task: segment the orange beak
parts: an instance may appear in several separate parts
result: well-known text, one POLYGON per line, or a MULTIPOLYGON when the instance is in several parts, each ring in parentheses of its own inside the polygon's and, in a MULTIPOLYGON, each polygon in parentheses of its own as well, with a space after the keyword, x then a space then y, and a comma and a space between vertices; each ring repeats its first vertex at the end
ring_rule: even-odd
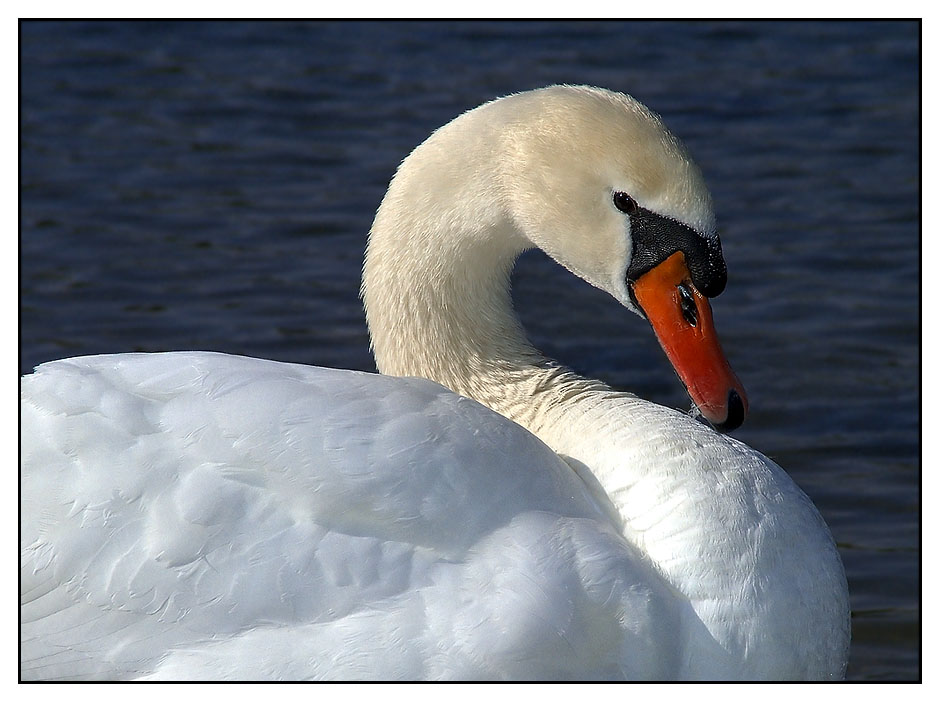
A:
POLYGON ((746 415, 748 403, 743 386, 731 368, 721 348, 714 326, 709 301, 693 286, 684 255, 680 250, 639 278, 633 285, 634 296, 650 322, 663 349, 686 388, 692 400, 707 420, 719 431, 730 431, 741 425, 746 415))

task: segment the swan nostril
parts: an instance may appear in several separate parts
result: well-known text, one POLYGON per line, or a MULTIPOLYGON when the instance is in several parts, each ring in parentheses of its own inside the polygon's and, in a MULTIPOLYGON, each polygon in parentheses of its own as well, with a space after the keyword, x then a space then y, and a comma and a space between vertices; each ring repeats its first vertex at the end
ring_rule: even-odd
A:
POLYGON ((694 296, 688 285, 685 281, 677 286, 679 293, 679 298, 680 308, 683 316, 690 326, 696 326, 698 322, 698 313, 694 296))

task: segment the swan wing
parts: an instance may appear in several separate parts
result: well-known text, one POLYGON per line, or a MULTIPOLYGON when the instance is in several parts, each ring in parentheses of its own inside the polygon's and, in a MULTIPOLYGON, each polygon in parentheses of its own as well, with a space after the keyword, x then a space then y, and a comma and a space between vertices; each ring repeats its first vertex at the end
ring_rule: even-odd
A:
POLYGON ((601 506, 569 466, 530 433, 503 417, 430 381, 333 370, 208 353, 182 353, 87 357, 47 363, 22 380, 22 469, 21 672, 23 679, 168 678, 481 678, 626 677, 668 674, 671 654, 662 652, 675 607, 670 590, 615 531, 601 506))

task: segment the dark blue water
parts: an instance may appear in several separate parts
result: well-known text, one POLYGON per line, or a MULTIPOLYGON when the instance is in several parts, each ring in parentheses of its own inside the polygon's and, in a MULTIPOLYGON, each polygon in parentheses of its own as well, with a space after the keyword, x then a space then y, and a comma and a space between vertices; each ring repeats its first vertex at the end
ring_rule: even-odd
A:
MULTIPOLYGON (((914 680, 920 675, 919 208, 919 26, 913 23, 601 23, 348 24, 244 23, 26 23, 21 25, 21 374, 45 360, 80 354, 178 349, 208 349, 312 364, 374 370, 357 293, 361 255, 373 214, 397 163, 433 130, 466 109, 503 94, 561 82, 595 84, 632 94, 662 114, 702 166, 714 194, 730 276, 727 292, 713 304, 724 346, 751 396, 750 420, 736 435, 780 462, 812 497, 832 528, 846 566, 854 609, 850 679, 914 680)), ((532 339, 548 353, 581 371, 665 404, 687 408, 688 402, 645 323, 536 253, 522 259, 514 281, 515 300, 532 339)))

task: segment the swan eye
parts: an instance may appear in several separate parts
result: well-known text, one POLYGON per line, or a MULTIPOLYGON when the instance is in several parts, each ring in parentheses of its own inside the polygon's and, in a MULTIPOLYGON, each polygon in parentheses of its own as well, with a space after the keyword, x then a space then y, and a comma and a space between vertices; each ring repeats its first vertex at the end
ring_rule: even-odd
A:
POLYGON ((634 214, 638 211, 638 206, 635 200, 625 192, 617 191, 613 195, 613 200, 616 207, 621 211, 627 214, 634 214))
POLYGON ((690 326, 697 326, 698 316, 694 295, 689 288, 688 283, 684 282, 677 286, 680 294, 680 307, 683 316, 690 326))

